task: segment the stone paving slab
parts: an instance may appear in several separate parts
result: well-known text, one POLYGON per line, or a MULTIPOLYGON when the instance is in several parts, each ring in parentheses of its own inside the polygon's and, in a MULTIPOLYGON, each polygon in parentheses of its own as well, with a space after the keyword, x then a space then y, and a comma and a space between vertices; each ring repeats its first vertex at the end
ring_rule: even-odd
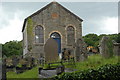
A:
MULTIPOLYGON (((38 76, 41 78, 48 78, 52 77, 56 75, 56 69, 54 70, 42 70, 40 75, 38 76)), ((69 69, 65 69, 65 72, 72 72, 77 71, 75 69, 73 70, 69 69)))

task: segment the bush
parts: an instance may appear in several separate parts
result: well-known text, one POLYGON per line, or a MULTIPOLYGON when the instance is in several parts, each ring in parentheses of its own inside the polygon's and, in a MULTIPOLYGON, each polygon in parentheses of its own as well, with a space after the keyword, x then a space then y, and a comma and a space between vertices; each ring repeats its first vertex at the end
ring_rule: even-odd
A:
POLYGON ((120 33, 118 33, 116 41, 118 43, 120 43, 120 33))
POLYGON ((118 63, 113 65, 109 64, 102 66, 99 68, 95 70, 94 69, 90 69, 82 71, 75 72, 71 73, 64 73, 58 76, 53 77, 53 79, 62 80, 105 80, 103 79, 112 80, 119 80, 120 78, 120 63, 118 63))

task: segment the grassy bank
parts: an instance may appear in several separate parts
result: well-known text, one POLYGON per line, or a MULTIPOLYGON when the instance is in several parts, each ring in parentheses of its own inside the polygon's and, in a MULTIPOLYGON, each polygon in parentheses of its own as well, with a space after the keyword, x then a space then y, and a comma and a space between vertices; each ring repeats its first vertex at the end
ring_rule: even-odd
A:
POLYGON ((94 55, 88 56, 88 59, 85 61, 81 62, 77 62, 75 67, 74 68, 78 70, 82 70, 93 69, 99 68, 101 66, 107 64, 116 64, 118 61, 118 57, 116 56, 109 58, 108 59, 102 58, 102 56, 98 54, 96 54, 94 55))
MULTIPOLYGON (((82 62, 78 62, 74 64, 76 65, 66 65, 66 64, 65 62, 65 67, 77 69, 78 71, 90 69, 96 69, 103 65, 110 64, 116 64, 118 61, 118 57, 115 56, 111 58, 107 59, 103 58, 99 55, 97 54, 98 55, 93 55, 89 56, 87 60, 82 62)), ((7 72, 7 78, 38 78, 38 67, 36 67, 32 69, 20 74, 16 74, 15 72, 7 72)))

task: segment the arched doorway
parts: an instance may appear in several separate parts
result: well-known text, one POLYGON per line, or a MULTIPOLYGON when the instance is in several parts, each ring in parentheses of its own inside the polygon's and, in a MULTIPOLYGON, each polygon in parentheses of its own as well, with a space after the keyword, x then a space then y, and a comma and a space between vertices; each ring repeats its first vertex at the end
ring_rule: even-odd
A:
POLYGON ((54 32, 49 36, 52 38, 57 41, 58 45, 58 53, 61 53, 61 37, 59 33, 55 32, 54 32))

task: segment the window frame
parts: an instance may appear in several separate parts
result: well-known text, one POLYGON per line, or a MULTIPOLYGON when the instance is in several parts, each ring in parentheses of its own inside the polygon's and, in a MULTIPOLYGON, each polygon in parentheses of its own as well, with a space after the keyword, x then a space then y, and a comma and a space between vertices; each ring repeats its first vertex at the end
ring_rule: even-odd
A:
POLYGON ((74 45, 75 42, 75 28, 73 26, 69 26, 66 28, 66 39, 68 39, 66 40, 67 42, 66 43, 67 43, 67 46, 71 46, 74 45), (71 40, 71 38, 73 38, 73 43, 71 43, 69 40, 71 40), (73 37, 70 37, 71 34, 73 35, 73 37), (71 29, 70 29, 71 28, 71 29), (69 37, 69 38, 68 37, 69 37), (73 37, 74 37, 74 38, 73 37))
POLYGON ((37 25, 35 28, 35 37, 34 35, 35 40, 35 44, 44 44, 44 27, 40 25, 37 25), (36 36, 38 36, 38 42, 36 37, 36 36))

